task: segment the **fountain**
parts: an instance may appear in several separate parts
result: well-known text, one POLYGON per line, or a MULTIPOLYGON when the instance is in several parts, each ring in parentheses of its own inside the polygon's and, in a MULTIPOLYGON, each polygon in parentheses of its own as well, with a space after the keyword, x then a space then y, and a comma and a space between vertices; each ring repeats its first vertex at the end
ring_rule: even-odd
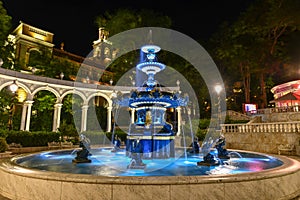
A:
POLYGON ((159 84, 155 77, 156 74, 165 69, 165 65, 157 61, 156 54, 160 51, 160 47, 153 45, 146 45, 141 48, 141 50, 145 56, 142 56, 143 60, 136 66, 137 69, 143 72, 147 75, 147 79, 143 84, 132 91, 130 96, 118 95, 113 99, 114 107, 118 108, 122 106, 128 107, 136 111, 136 116, 132 116, 130 117, 136 119, 135 122, 130 124, 129 131, 127 135, 126 146, 126 155, 132 158, 131 164, 127 168, 140 169, 147 167, 140 159, 166 159, 175 157, 175 146, 174 141, 175 137, 172 125, 166 121, 166 110, 172 108, 176 108, 180 106, 187 106, 188 100, 188 96, 182 97, 179 92, 169 91, 159 84))
POLYGON ((166 110, 170 108, 186 107, 189 100, 188 96, 183 96, 178 92, 169 90, 155 80, 154 76, 165 68, 164 64, 157 62, 155 54, 159 52, 160 47, 151 44, 143 46, 141 50, 147 56, 136 67, 148 76, 146 81, 140 86, 135 88, 129 95, 121 94, 114 97, 113 102, 117 109, 124 106, 135 110, 136 114, 131 116, 134 120, 129 125, 125 149, 121 147, 119 138, 115 135, 112 142, 113 146, 102 148, 90 148, 88 138, 81 134, 81 149, 48 151, 39 153, 18 156, 0 163, 0 194, 13 199, 191 199, 195 198, 206 199, 270 199, 296 197, 299 193, 300 164, 295 160, 282 156, 277 157, 253 152, 225 149, 225 139, 222 134, 217 140, 209 137, 200 148, 196 137, 193 138, 193 150, 187 153, 187 148, 177 148, 175 144, 176 137, 173 126, 166 119, 166 110), (74 159, 74 151, 77 155, 74 159))

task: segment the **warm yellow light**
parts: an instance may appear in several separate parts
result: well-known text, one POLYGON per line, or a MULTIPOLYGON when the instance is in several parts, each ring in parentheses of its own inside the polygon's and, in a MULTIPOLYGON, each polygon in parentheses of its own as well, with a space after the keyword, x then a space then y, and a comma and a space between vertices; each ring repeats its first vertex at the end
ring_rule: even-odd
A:
POLYGON ((45 41, 46 41, 45 38, 46 37, 36 33, 33 33, 33 37, 37 39, 39 39, 45 41))
POLYGON ((25 90, 21 88, 20 87, 17 91, 17 93, 18 97, 17 95, 18 102, 24 102, 26 100, 27 96, 27 94, 25 90))

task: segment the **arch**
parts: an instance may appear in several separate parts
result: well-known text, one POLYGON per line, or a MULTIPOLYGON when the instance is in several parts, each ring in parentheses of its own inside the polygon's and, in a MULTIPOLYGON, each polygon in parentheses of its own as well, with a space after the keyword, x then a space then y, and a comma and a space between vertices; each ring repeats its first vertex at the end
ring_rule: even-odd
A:
POLYGON ((96 96, 100 96, 104 98, 108 103, 111 108, 112 104, 112 100, 108 97, 110 96, 107 96, 107 95, 103 93, 97 92, 98 93, 93 93, 87 98, 85 103, 86 103, 87 105, 91 98, 92 98, 96 96))
POLYGON ((43 86, 45 87, 40 87, 33 91, 32 94, 32 98, 37 92, 45 90, 48 91, 52 92, 56 97, 57 99, 57 103, 60 103, 61 99, 60 95, 54 88, 47 86, 43 86))
MULTIPOLYGON (((18 87, 20 87, 25 90, 27 94, 30 94, 27 96, 32 96, 32 94, 30 90, 27 86, 28 85, 22 84, 24 83, 18 82, 16 79, 16 85, 17 83, 18 87)), ((8 81, 0 85, 0 91, 4 88, 12 84, 13 84, 13 82, 15 81, 11 80, 9 81, 8 81)))
POLYGON ((33 51, 39 52, 41 55, 42 53, 39 48, 35 47, 31 47, 33 48, 30 48, 26 51, 30 53, 33 51))
POLYGON ((69 90, 65 92, 61 95, 60 99, 61 97, 61 101, 69 94, 75 94, 79 96, 80 96, 84 103, 85 101, 86 103, 87 99, 84 94, 80 92, 77 90, 69 90))

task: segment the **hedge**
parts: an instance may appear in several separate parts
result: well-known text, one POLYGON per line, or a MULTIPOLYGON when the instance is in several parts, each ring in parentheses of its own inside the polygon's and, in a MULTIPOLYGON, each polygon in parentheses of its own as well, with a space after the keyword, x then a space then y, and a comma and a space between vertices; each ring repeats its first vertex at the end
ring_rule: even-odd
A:
POLYGON ((54 141, 58 142, 60 138, 60 133, 58 132, 52 132, 38 131, 34 132, 22 131, 9 131, 9 132, 6 138, 7 143, 9 144, 13 143, 20 144, 24 147, 30 147, 43 146, 47 146, 49 141, 50 142, 54 141))

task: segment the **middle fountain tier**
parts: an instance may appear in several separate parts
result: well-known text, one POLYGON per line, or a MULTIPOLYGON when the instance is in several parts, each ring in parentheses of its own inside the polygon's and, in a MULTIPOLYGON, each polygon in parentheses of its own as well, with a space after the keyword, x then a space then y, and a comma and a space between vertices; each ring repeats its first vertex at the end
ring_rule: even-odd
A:
POLYGON ((130 123, 126 141, 126 155, 129 157, 136 157, 136 154, 140 155, 140 158, 147 159, 165 159, 175 157, 175 134, 181 134, 179 133, 175 133, 172 123, 167 121, 167 109, 175 109, 182 106, 187 106, 188 102, 188 95, 182 96, 179 90, 179 84, 177 90, 173 90, 160 84, 155 79, 155 75, 165 69, 166 65, 159 62, 158 63, 156 54, 161 50, 159 46, 154 45, 150 45, 146 45, 141 48, 142 60, 136 66, 137 69, 143 72, 147 75, 147 80, 133 89, 127 98, 123 96, 117 97, 113 100, 115 106, 126 106, 131 109, 134 116, 131 116, 134 120, 130 123))

